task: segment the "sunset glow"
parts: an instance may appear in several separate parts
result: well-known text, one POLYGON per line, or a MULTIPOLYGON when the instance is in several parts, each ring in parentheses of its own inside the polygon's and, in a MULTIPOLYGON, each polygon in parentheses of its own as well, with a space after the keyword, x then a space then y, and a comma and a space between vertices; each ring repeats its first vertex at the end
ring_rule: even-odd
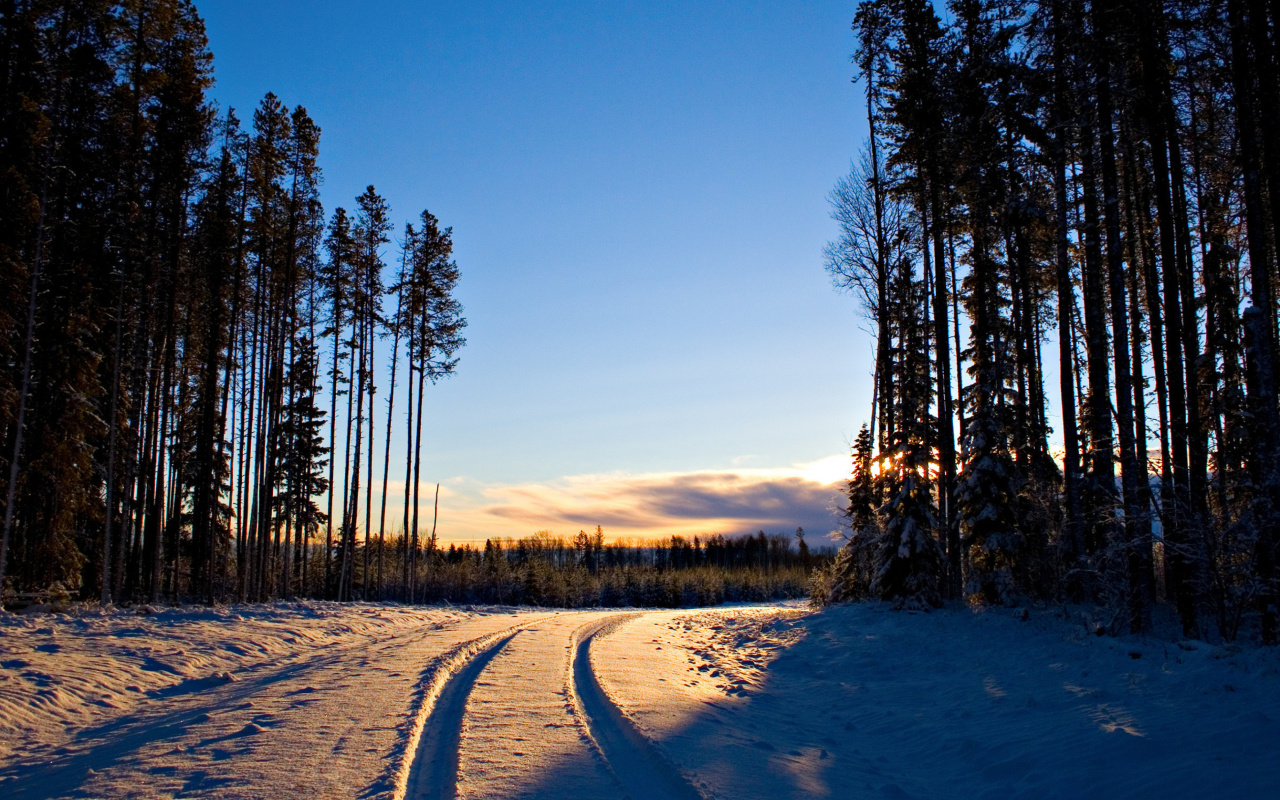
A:
MULTIPOLYGON (((609 539, 624 537, 645 539, 715 533, 792 532, 798 526, 820 537, 840 524, 835 512, 849 460, 844 456, 833 456, 813 462, 774 469, 763 468, 653 473, 608 473, 575 475, 556 480, 510 484, 486 484, 460 477, 442 483, 439 537, 444 541, 476 541, 494 537, 521 537, 541 529, 567 536, 602 525, 609 539)), ((430 498, 425 509, 430 516, 430 498)))

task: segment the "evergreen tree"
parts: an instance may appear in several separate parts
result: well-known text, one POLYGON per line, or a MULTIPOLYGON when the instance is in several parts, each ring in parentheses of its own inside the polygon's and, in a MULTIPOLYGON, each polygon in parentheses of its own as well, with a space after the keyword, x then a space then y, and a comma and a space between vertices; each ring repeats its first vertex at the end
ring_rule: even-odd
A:
MULTIPOLYGON (((406 324, 410 332, 410 383, 416 371, 416 407, 413 411, 411 461, 406 487, 412 486, 411 498, 406 497, 406 538, 410 542, 409 565, 409 588, 411 593, 416 574, 419 543, 419 500, 423 419, 423 391, 428 378, 432 383, 455 372, 458 361, 455 354, 466 343, 461 333, 467 324, 460 303, 453 297, 460 272, 452 258, 452 228, 441 229, 435 216, 423 210, 405 300, 406 324)), ((428 554, 434 549, 434 524, 428 554)))
MULTIPOLYGON (((329 483, 325 476, 326 456, 329 452, 322 435, 326 413, 316 403, 319 387, 319 354, 311 339, 303 338, 294 343, 294 359, 289 372, 290 397, 284 409, 281 436, 279 441, 280 485, 276 499, 276 525, 284 525, 298 536, 315 534, 328 520, 315 499, 329 491, 329 483)), ((291 575, 287 562, 283 574, 285 596, 292 596, 291 575)), ((286 563, 290 551, 286 548, 286 563)))
POLYGON ((934 492, 936 486, 930 442, 934 420, 929 410, 933 387, 928 348, 929 331, 925 314, 927 295, 923 281, 915 280, 909 267, 899 267, 895 290, 901 311, 897 321, 901 353, 898 378, 901 389, 901 416, 894 445, 887 453, 880 453, 881 477, 888 502, 877 511, 883 531, 876 543, 871 591, 882 598, 907 607, 937 606, 941 601, 943 552, 936 536, 938 524, 934 492))

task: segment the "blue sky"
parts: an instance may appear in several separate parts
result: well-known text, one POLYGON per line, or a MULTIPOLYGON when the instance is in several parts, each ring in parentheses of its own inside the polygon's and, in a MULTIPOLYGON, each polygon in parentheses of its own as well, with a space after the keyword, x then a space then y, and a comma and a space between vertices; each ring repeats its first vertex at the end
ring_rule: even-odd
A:
POLYGON ((821 248, 835 233, 825 195, 859 147, 865 127, 848 57, 854 49, 849 3, 238 2, 201 0, 218 79, 212 97, 247 121, 262 94, 273 90, 288 106, 304 105, 322 129, 323 198, 327 214, 373 184, 390 202, 399 230, 425 207, 452 228, 469 326, 458 374, 428 392, 423 477, 442 482, 441 535, 456 538, 527 534, 542 527, 570 535, 596 515, 612 535, 834 528, 823 486, 841 476, 847 445, 869 408, 871 347, 853 301, 834 292, 821 266, 821 248))

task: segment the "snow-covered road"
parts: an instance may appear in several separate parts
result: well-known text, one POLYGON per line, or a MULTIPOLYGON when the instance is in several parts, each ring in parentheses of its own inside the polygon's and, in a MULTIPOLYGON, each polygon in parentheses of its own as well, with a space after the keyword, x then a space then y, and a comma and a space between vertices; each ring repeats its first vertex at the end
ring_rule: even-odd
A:
POLYGON ((793 604, 664 611, 407 608, 393 605, 304 603, 112 614, 0 616, 0 798, 213 798, 614 798, 1001 797, 1270 797, 1280 778, 1280 651, 1270 649, 1097 636, 1067 610, 974 613, 961 607, 915 616, 874 604, 809 612, 793 604))
MULTIPOLYGON (((440 657, 463 644, 551 614, 545 613, 470 613, 433 610, 413 615, 394 610, 377 611, 379 624, 348 624, 333 636, 280 654, 268 645, 257 652, 234 643, 229 646, 246 653, 228 665, 217 629, 194 634, 195 646, 177 647, 167 660, 146 651, 163 649, 166 632, 181 637, 188 625, 158 625, 137 635, 146 644, 100 655, 62 645, 37 669, 31 657, 6 659, 23 673, 41 675, 61 702, 53 715, 26 707, 26 732, 49 731, 41 716, 80 717, 67 673, 93 672, 95 661, 105 679, 141 660, 140 672, 154 676, 149 686, 129 685, 121 694, 101 693, 115 707, 131 695, 141 696, 124 714, 90 714, 88 724, 70 725, 44 742, 27 739, 0 772, 0 794, 15 798, 78 796, 129 797, 342 797, 390 795, 415 718, 414 693, 440 669, 440 657), (200 653, 195 668, 179 660, 187 651, 200 653)), ((305 618, 284 621, 285 630, 309 628, 305 618)), ((81 696, 106 687, 92 684, 81 696)))
POLYGON ((0 643, 0 728, 7 746, 0 764, 0 795, 13 798, 308 797, 416 798, 487 797, 699 798, 701 794, 638 731, 610 699, 592 668, 591 646, 601 637, 648 612, 419 609, 373 606, 280 605, 248 611, 167 610, 148 615, 5 618, 0 643))
POLYGON ((699 800, 704 796, 616 705, 604 689, 590 654, 595 641, 652 612, 585 611, 541 616, 462 644, 441 660, 422 696, 418 712, 420 728, 409 736, 404 768, 394 786, 395 800, 436 800, 440 798, 543 797, 674 800, 699 800))

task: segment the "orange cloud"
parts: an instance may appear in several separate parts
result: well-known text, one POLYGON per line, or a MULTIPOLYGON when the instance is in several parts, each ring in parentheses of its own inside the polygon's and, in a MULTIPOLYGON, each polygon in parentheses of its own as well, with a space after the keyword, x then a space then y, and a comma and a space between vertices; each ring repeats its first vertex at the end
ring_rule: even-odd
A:
POLYGON ((837 514, 846 459, 842 456, 784 469, 744 469, 674 473, 627 474, 619 473, 572 476, 546 482, 485 486, 461 477, 447 482, 441 501, 440 537, 445 540, 466 540, 525 535, 543 529, 566 535, 601 524, 610 538, 623 536, 646 538, 714 533, 789 532, 800 526, 817 539, 841 525, 837 514))

